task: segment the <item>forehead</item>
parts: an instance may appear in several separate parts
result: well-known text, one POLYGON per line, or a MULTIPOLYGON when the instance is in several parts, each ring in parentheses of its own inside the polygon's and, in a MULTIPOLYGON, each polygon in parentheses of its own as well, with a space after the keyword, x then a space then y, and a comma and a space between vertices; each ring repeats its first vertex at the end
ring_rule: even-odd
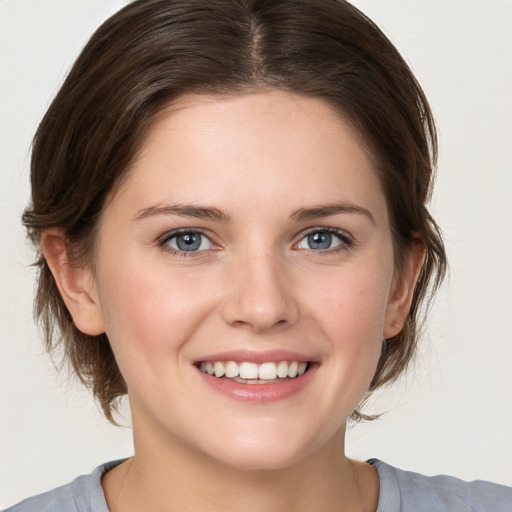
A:
POLYGON ((356 130, 324 100, 275 90, 257 93, 215 96, 209 95, 185 95, 167 107, 155 119, 122 187, 132 205, 147 201, 157 204, 161 202, 221 202, 225 208, 235 208, 242 197, 249 204, 259 208, 270 206, 274 208, 285 200, 292 207, 292 203, 322 203, 343 200, 354 202, 382 203, 382 191, 368 154, 356 130))

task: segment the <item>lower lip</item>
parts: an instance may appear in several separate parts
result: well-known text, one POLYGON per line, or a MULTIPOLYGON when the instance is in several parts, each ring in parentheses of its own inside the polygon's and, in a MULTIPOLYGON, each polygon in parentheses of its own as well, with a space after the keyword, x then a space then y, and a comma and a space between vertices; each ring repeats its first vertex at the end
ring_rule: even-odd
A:
POLYGON ((238 401, 261 403, 266 403, 279 401, 290 397, 298 393, 308 385, 315 373, 318 365, 310 365, 310 368, 302 376, 291 379, 286 379, 279 382, 266 384, 246 384, 237 382, 231 379, 214 377, 197 369, 204 382, 216 391, 238 401))

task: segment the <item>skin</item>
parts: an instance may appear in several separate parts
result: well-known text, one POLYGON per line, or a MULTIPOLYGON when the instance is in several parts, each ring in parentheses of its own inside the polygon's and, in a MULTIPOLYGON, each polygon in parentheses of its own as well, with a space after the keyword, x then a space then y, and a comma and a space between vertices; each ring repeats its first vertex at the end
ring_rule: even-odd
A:
POLYGON ((107 473, 102 483, 110 510, 242 510, 289 511, 377 510, 379 482, 373 467, 349 460, 344 454, 345 421, 364 394, 374 374, 383 338, 398 334, 407 315, 413 288, 421 263, 421 250, 406 255, 403 273, 395 270, 386 200, 368 154, 353 129, 322 100, 274 91, 230 96, 188 96, 166 109, 152 128, 128 176, 102 213, 93 270, 68 263, 63 235, 58 229, 46 232, 42 246, 76 326, 90 335, 106 332, 129 390, 136 456, 107 473), (298 352, 317 365, 316 371, 304 389, 280 401, 259 403, 238 401, 207 386, 194 363, 208 355, 231 350, 265 351, 278 349, 298 352), (176 250, 175 229, 203 230, 201 250, 185 254, 176 250), (313 230, 337 230, 328 249, 312 248, 306 236, 313 230), (183 205, 213 209, 223 216, 200 218, 183 205))

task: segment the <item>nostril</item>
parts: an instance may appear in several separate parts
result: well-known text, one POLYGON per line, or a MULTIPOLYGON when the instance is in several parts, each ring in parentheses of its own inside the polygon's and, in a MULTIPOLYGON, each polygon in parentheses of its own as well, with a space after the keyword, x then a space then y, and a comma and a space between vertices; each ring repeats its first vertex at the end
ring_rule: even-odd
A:
POLYGON ((256 333, 285 327, 291 322, 285 318, 282 318, 277 320, 269 315, 257 314, 250 316, 246 315, 245 319, 236 319, 228 322, 231 326, 241 328, 247 328, 256 333))

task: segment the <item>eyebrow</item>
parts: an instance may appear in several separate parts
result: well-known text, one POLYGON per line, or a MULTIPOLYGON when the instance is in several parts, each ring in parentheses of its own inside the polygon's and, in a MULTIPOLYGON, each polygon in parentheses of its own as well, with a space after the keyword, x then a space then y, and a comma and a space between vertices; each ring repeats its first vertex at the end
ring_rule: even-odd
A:
POLYGON ((377 224, 374 217, 370 211, 360 206, 349 203, 333 203, 331 204, 315 206, 310 208, 303 208, 296 211, 291 215, 291 219, 300 221, 330 216, 344 213, 365 215, 375 226, 377 224))
MULTIPOLYGON (((230 222, 231 218, 228 214, 217 208, 183 204, 176 204, 172 205, 156 205, 139 210, 133 220, 137 222, 146 218, 161 215, 173 215, 226 222, 230 222)), ((321 205, 308 208, 302 208, 292 213, 290 217, 290 221, 301 221, 331 216, 344 213, 365 215, 376 226, 375 218, 370 211, 362 207, 349 203, 331 203, 333 204, 321 205)))
POLYGON ((230 222, 230 216, 218 209, 213 207, 204 207, 192 205, 180 204, 176 204, 174 205, 156 205, 139 210, 134 218, 134 221, 140 221, 146 218, 161 215, 173 215, 226 222, 230 222))

